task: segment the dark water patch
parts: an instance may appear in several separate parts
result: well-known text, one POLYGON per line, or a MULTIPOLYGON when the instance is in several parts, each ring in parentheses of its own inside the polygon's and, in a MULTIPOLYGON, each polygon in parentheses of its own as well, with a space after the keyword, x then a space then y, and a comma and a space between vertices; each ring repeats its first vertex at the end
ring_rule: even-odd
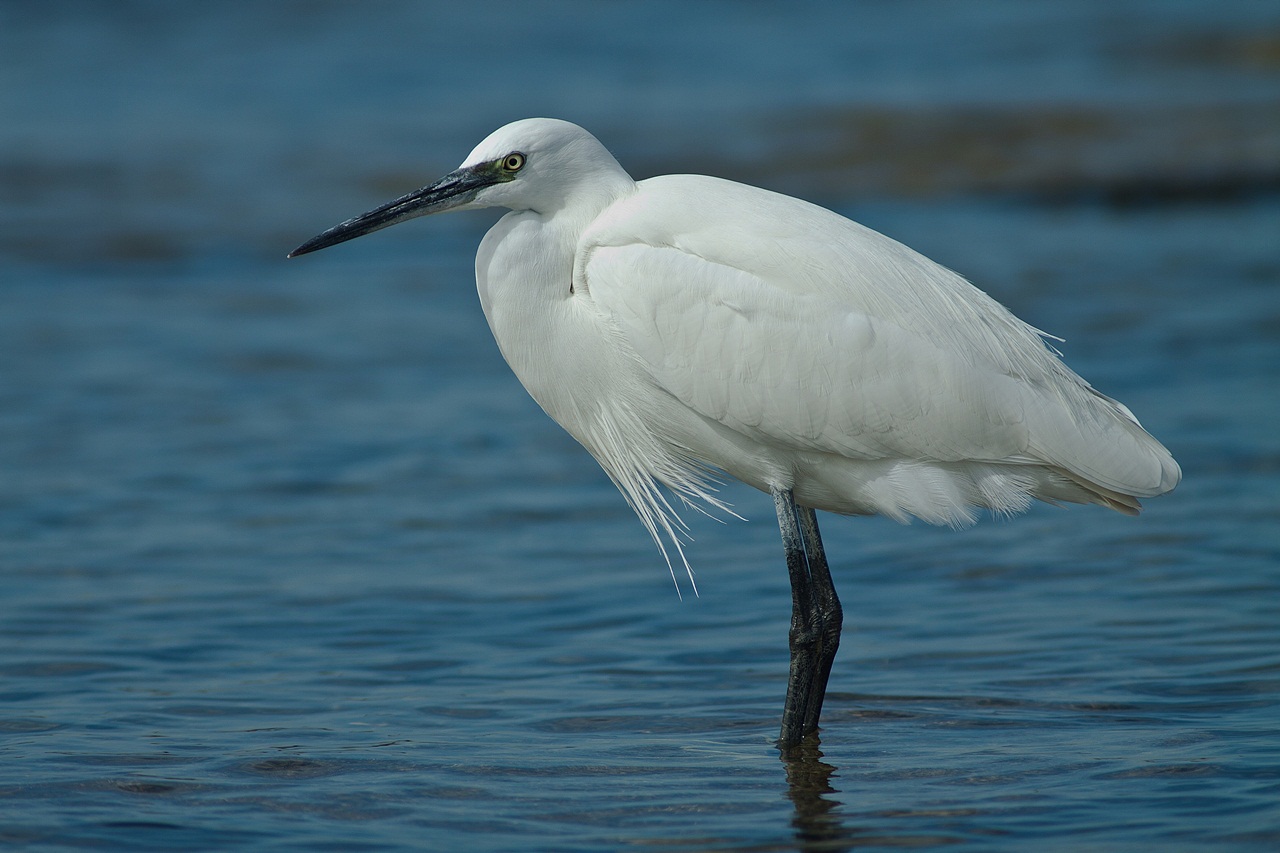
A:
POLYGON ((275 778, 292 779, 307 779, 333 775, 338 773, 349 772, 351 768, 345 767, 339 762, 317 760, 302 758, 282 757, 261 760, 238 765, 237 770, 241 772, 275 778))
POLYGON ((75 678, 122 671, 127 667, 98 661, 78 660, 52 660, 8 664, 0 668, 0 676, 11 678, 75 678))
POLYGON ((1275 73, 1280 67, 1280 30, 1262 25, 1248 32, 1221 32, 1207 31, 1160 36, 1121 58, 1136 57, 1160 63, 1166 66, 1207 66, 1256 73, 1275 73))
POLYGON ((16 734, 46 732, 59 728, 60 724, 48 720, 28 718, 9 718, 0 720, 0 733, 9 734, 16 734))
POLYGON ((1280 103, 1192 106, 1026 104, 1021 106, 907 107, 863 106, 767 123, 761 130, 767 155, 735 166, 748 182, 764 178, 811 197, 926 197, 968 194, 1002 196, 1051 205, 1089 204, 1121 209, 1165 208, 1171 205, 1230 205, 1275 198, 1280 189, 1280 103))
POLYGON ((137 779, 118 780, 114 783, 116 788, 125 793, 147 796, 164 796, 181 793, 195 789, 198 786, 177 784, 168 782, 149 781, 137 779))

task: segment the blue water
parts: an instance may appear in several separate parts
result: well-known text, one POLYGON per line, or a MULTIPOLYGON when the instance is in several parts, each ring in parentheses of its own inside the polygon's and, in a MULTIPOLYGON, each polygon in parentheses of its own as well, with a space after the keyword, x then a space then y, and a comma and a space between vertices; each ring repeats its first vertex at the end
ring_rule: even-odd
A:
POLYGON ((29 850, 836 850, 901 847, 989 850, 1271 850, 1280 847, 1280 63, 1280 12, 1246 2, 983 3, 324 4, 0 2, 0 845, 29 850), (785 684, 788 591, 769 498, 733 485, 724 492, 749 523, 691 518, 700 595, 678 597, 659 555, 603 474, 526 396, 499 358, 475 299, 470 263, 489 213, 421 220, 303 260, 282 257, 307 236, 450 170, 488 130, 536 113, 572 118, 596 132, 637 175, 697 169, 805 195, 890 234, 969 276, 1031 323, 1063 337, 1067 361, 1102 390, 1124 400, 1181 461, 1186 481, 1135 520, 1092 508, 1047 508, 959 533, 869 519, 822 518, 847 621, 817 752, 785 764, 773 747, 785 684))

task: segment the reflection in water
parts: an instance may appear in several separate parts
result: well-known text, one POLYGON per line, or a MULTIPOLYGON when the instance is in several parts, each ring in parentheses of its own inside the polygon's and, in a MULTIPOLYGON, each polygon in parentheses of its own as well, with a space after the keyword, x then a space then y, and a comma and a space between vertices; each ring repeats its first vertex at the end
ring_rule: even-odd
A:
MULTIPOLYGON (((881 820, 890 812, 858 814, 858 825, 851 823, 839 809, 840 801, 829 795, 841 793, 829 781, 838 768, 823 761, 819 737, 814 733, 793 749, 781 753, 788 784, 788 795, 795 808, 791 821, 795 834, 795 849, 804 853, 837 853, 856 849, 901 847, 920 848, 960 843, 963 839, 953 834, 915 826, 909 821, 897 829, 889 830, 881 820)), ((891 813, 894 818, 910 818, 916 814, 928 820, 937 815, 932 811, 895 810, 891 813)))
POLYGON ((798 745, 781 753, 788 784, 788 795, 796 810, 791 822, 795 830, 798 850, 804 851, 835 851, 851 849, 852 844, 836 810, 838 803, 824 795, 836 793, 829 780, 836 768, 823 761, 818 736, 811 735, 798 745))

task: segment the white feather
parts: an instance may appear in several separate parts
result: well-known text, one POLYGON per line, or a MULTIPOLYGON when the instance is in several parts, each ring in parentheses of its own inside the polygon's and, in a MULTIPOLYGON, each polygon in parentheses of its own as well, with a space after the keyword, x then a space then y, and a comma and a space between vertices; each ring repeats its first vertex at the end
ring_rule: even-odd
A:
POLYGON ((520 150, 529 164, 516 179, 484 191, 471 206, 502 205, 513 209, 485 237, 477 257, 477 280, 484 310, 504 355, 533 397, 601 463, 662 549, 666 537, 687 569, 680 540, 685 527, 657 484, 689 503, 725 510, 710 492, 707 468, 719 469, 759 489, 792 488, 798 502, 819 509, 959 526, 972 523, 981 507, 1005 515, 1023 511, 1033 499, 1096 503, 1133 514, 1140 498, 1168 492, 1181 478, 1176 462, 1122 405, 1100 394, 1065 366, 1039 333, 958 275, 878 233, 806 202, 752 187, 701 176, 668 176, 635 183, 592 136, 568 123, 529 119, 501 129, 480 145, 466 162, 479 163, 520 150))

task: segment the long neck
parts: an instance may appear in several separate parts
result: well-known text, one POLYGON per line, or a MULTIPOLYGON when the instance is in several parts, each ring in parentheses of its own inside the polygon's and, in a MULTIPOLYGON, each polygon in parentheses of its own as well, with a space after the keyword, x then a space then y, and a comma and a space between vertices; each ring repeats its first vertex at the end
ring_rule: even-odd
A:
POLYGON ((505 360, 532 396, 548 414, 582 441, 584 437, 573 431, 582 421, 580 415, 614 367, 598 363, 602 352, 611 350, 595 341, 604 331, 598 322, 588 321, 593 312, 573 291, 573 267, 580 235, 588 223, 567 215, 546 217, 532 211, 509 212, 485 235, 476 257, 477 288, 487 321, 505 360), (584 374, 594 378, 584 382, 584 374))

